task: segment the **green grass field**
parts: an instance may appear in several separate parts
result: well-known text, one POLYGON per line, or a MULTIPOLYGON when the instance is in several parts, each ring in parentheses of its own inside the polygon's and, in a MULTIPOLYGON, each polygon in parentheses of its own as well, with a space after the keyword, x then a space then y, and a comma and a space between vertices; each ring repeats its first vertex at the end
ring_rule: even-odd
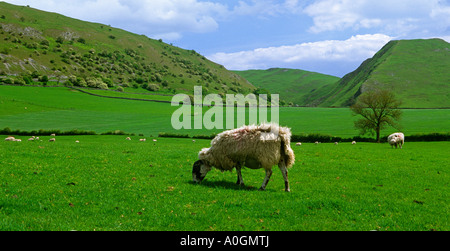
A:
MULTIPOLYGON (((0 89, 0 130, 6 127, 28 131, 43 129, 55 129, 66 131, 74 129, 85 130, 92 130, 98 133, 116 130, 120 130, 131 133, 157 136, 160 132, 183 133, 191 135, 218 133, 222 130, 186 130, 176 131, 171 124, 171 116, 179 107, 173 107, 169 104, 94 97, 65 87, 50 87, 46 88, 19 86, 8 86, 2 85, 0 89)), ((300 108, 280 107, 280 124, 291 127, 294 134, 309 133, 319 133, 342 137, 351 137, 359 135, 357 131, 352 124, 355 119, 348 108, 300 108)), ((414 110, 404 110, 404 115, 401 122, 405 135, 436 132, 447 133, 450 127, 450 110, 446 109, 424 110, 416 109, 414 110)), ((112 91, 97 91, 90 91, 104 95, 151 99, 172 100, 167 96, 160 96, 120 93, 112 91)), ((395 130, 391 128, 382 132, 383 136, 395 130)), ((205 107, 203 112, 208 111, 205 107)))
POLYGON ((282 176, 277 167, 265 192, 257 191, 264 177, 264 172, 260 170, 243 170, 243 176, 247 186, 243 189, 235 185, 236 173, 212 170, 201 185, 192 183, 191 169, 200 149, 209 145, 209 140, 169 139, 159 139, 154 143, 149 137, 147 142, 138 142, 138 136, 127 142, 124 136, 56 136, 56 142, 48 142, 49 137, 41 137, 41 141, 35 141, 11 142, 0 141, 0 230, 98 230, 264 230, 381 230, 412 230, 416 231, 449 230, 449 173, 448 156, 449 142, 419 143, 406 143, 403 149, 392 149, 386 144, 359 143, 355 146, 348 143, 293 146, 297 161, 289 173, 292 193, 285 193, 282 176))
MULTIPOLYGON (((236 187, 236 173, 212 171, 202 184, 192 184, 191 169, 199 151, 210 144, 209 140, 155 138, 159 132, 176 132, 170 125, 171 114, 178 108, 168 104, 96 97, 63 87, 34 87, 0 86, 0 129, 7 127, 24 130, 55 129, 63 131, 75 129, 102 132, 120 130, 146 136, 134 136, 132 141, 126 141, 124 136, 56 136, 56 142, 48 142, 50 136, 41 136, 41 141, 28 141, 28 136, 19 137, 23 142, 7 142, 2 139, 8 135, 0 136, 0 230, 255 230, 419 230, 449 230, 449 175, 448 142, 406 142, 404 149, 391 149, 388 144, 359 143, 355 146, 349 143, 333 144, 304 144, 300 147, 293 145, 297 161, 289 174, 292 193, 285 193, 283 179, 277 167, 265 192, 258 191, 265 174, 260 170, 243 170, 246 188, 236 187), (139 138, 147 138, 147 142, 139 142, 139 138)), ((348 109, 314 108, 280 108, 281 124, 291 127, 294 133, 320 133, 348 137, 358 135, 353 128, 353 117, 348 109)), ((449 132, 449 110, 404 110, 403 126, 405 134, 437 132, 449 132)), ((134 97, 138 94, 97 91, 96 94, 134 97)), ((203 130, 177 132, 208 135, 222 130, 203 130)))

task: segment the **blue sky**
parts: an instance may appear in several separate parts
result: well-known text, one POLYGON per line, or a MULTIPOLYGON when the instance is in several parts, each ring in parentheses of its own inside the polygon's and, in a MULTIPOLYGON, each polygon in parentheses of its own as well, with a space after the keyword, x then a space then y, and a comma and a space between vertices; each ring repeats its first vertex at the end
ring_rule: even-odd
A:
POLYGON ((279 1, 271 0, 128 0, 7 0, 7 2, 20 5, 27 5, 39 9, 58 13, 83 20, 107 24, 156 39, 162 38, 164 41, 185 49, 193 49, 230 70, 265 69, 276 67, 286 67, 314 71, 340 77, 354 70, 366 59, 370 57, 389 41, 393 39, 440 38, 450 41, 450 0, 283 0, 279 1))

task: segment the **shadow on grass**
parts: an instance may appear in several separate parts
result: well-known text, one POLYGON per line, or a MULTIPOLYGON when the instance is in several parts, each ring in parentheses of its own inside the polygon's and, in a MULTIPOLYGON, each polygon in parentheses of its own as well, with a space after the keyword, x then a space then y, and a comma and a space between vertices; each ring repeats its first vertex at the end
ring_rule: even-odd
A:
POLYGON ((237 190, 252 191, 256 191, 259 189, 258 188, 251 186, 242 186, 238 185, 234 182, 222 180, 220 181, 209 181, 206 179, 200 183, 197 183, 193 181, 188 182, 193 185, 197 185, 212 188, 220 188, 232 190, 237 190))

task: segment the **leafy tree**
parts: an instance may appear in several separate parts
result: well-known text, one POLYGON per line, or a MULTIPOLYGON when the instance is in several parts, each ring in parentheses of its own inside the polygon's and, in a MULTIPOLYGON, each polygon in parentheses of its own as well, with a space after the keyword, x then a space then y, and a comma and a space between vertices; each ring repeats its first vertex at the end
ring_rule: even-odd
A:
POLYGON ((401 102, 395 98, 394 93, 388 90, 370 90, 372 91, 365 92, 359 96, 355 104, 350 107, 355 116, 359 115, 363 117, 355 121, 355 127, 360 130, 362 135, 369 133, 373 135, 374 131, 376 135, 376 141, 380 143, 380 131, 384 129, 388 125, 389 125, 399 130, 399 125, 397 122, 401 117, 402 113, 399 109, 401 102))
POLYGON ((78 37, 77 42, 84 44, 86 44, 86 40, 83 38, 79 38, 78 37))
POLYGON ((59 44, 63 44, 64 42, 64 38, 60 36, 58 38, 57 36, 56 42, 59 44))
POLYGON ((43 84, 47 84, 49 80, 48 76, 46 75, 44 75, 39 78, 40 82, 45 83, 43 84))

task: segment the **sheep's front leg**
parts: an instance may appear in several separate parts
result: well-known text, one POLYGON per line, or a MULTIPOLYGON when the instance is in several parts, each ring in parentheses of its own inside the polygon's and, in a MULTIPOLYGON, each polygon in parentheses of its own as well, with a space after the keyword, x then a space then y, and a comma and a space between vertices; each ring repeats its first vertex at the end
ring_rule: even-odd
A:
POLYGON ((237 183, 235 184, 242 186, 244 186, 244 184, 241 172, 241 166, 237 166, 239 167, 236 167, 238 179, 237 178, 237 183))
POLYGON ((285 183, 285 190, 286 192, 290 192, 290 188, 288 178, 288 171, 285 163, 283 159, 278 165, 282 173, 285 183))
POLYGON ((272 174, 272 170, 270 169, 266 169, 266 175, 261 187, 260 188, 259 190, 262 191, 264 191, 269 181, 272 174))

